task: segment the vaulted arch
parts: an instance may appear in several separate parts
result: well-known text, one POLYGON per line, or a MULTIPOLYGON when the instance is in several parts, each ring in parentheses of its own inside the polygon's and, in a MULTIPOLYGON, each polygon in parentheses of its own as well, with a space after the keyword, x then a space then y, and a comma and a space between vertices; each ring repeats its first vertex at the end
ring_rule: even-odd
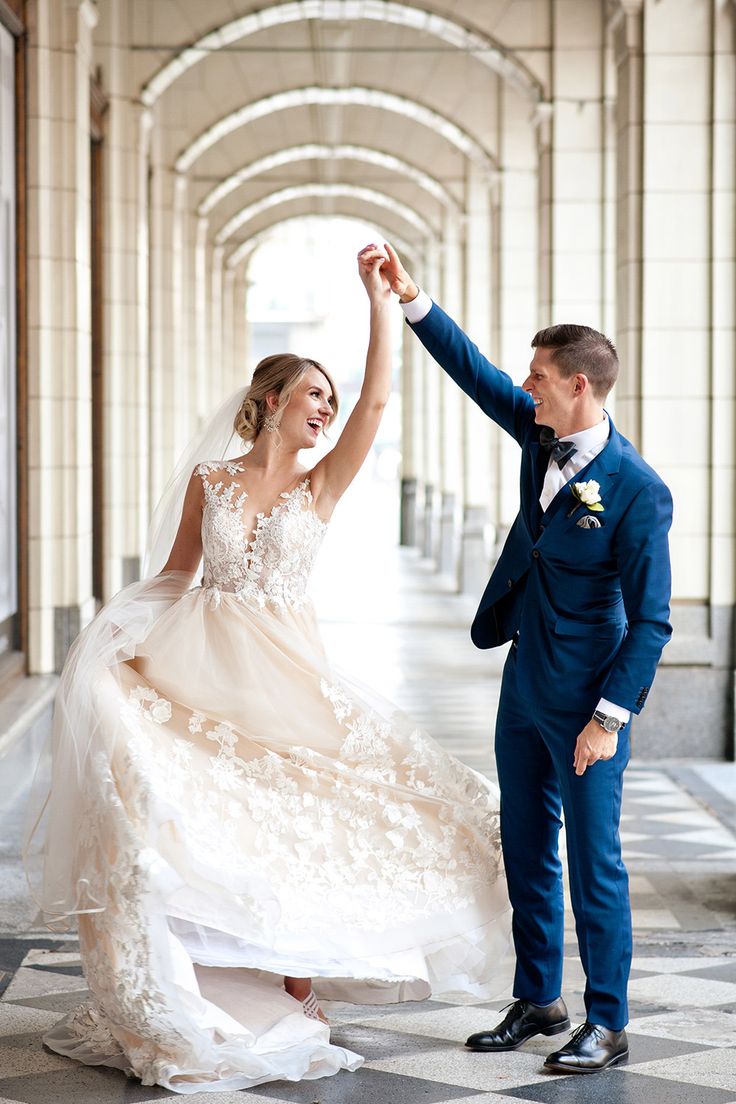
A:
MULTIPOLYGON (((225 261, 225 269, 234 270, 244 263, 255 248, 277 225, 294 223, 306 218, 323 217, 328 218, 333 216, 313 211, 284 216, 278 209, 283 203, 270 208, 271 220, 242 241, 229 255, 225 261)), ((360 204, 357 200, 355 214, 345 214, 339 211, 334 217, 342 218, 353 218, 357 221, 370 221, 381 234, 384 239, 395 245, 402 255, 408 258, 416 270, 421 262, 421 250, 416 243, 409 242, 389 227, 376 221, 362 210, 360 204)), ((345 199, 354 199, 349 195, 345 195, 345 199)))
POLYGON ((282 149, 250 163, 220 182, 203 198, 198 207, 199 215, 207 215, 225 198, 242 184, 274 169, 308 160, 348 159, 361 162, 393 172, 406 177, 444 206, 457 211, 458 203, 440 182, 415 166, 390 154, 370 148, 354 145, 334 145, 306 144, 282 149))
POLYGON ((308 20, 331 21, 378 21, 429 35, 448 45, 465 52, 510 83, 533 103, 544 99, 541 84, 518 58, 495 39, 427 9, 388 0, 293 0, 288 3, 273 4, 233 20, 204 35, 169 61, 147 82, 141 93, 142 102, 150 107, 179 78, 210 55, 250 36, 276 26, 308 20))
POLYGON ((215 238, 216 245, 224 245, 243 226, 265 211, 284 204, 305 198, 324 199, 340 198, 347 196, 360 202, 380 207, 390 211, 413 227, 424 239, 432 236, 432 227, 411 208, 378 191, 349 184, 304 184, 285 188, 267 195, 245 207, 224 225, 215 238))
POLYGON ((279 111, 312 105, 337 106, 360 106, 392 112, 426 127, 444 139, 490 175, 497 167, 495 156, 483 147, 477 140, 446 117, 418 102, 386 91, 364 87, 328 88, 317 86, 309 86, 277 93, 246 104, 220 119, 196 137, 179 155, 176 161, 176 169, 180 172, 187 172, 198 158, 223 138, 254 121, 279 111))

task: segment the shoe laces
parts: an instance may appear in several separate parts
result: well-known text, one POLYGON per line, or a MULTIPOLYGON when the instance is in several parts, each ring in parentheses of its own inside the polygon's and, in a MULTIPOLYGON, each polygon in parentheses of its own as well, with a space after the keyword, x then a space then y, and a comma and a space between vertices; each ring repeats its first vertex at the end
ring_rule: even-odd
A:
POLYGON ((592 1024, 586 1021, 580 1025, 574 1031, 571 1035, 568 1044, 577 1043, 583 1041, 586 1037, 591 1036, 599 1040, 603 1040, 605 1036, 603 1032, 598 1025, 592 1024))

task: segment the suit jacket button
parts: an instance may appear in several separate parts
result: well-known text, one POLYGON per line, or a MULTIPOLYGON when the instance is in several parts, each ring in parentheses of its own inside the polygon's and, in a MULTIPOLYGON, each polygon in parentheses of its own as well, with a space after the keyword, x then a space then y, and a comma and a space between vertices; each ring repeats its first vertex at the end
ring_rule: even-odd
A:
POLYGON ((514 584, 512 579, 510 577, 507 581, 507 586, 510 590, 512 588, 514 584))
POLYGON ((540 554, 538 550, 533 548, 532 555, 535 559, 539 558, 540 554))

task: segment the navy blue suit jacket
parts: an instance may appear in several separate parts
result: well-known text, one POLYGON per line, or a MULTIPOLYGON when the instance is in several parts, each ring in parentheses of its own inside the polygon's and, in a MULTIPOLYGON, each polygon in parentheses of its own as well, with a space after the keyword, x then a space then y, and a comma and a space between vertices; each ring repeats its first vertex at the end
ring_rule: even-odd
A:
POLYGON ((435 303, 426 317, 412 327, 432 356, 482 410, 517 440, 522 450, 520 481, 521 507, 481 599, 471 630, 472 641, 480 648, 496 647, 519 633, 517 661, 530 697, 553 708, 587 712, 594 709, 601 696, 638 714, 646 700, 661 653, 671 634, 669 607, 671 585, 668 534, 672 519, 672 499, 667 487, 611 422, 609 440, 604 449, 557 494, 543 514, 539 501, 549 456, 540 446, 532 398, 485 358, 463 332, 435 303), (603 511, 595 513, 601 528, 581 528, 577 523, 589 510, 572 495, 572 482, 598 481, 603 511))

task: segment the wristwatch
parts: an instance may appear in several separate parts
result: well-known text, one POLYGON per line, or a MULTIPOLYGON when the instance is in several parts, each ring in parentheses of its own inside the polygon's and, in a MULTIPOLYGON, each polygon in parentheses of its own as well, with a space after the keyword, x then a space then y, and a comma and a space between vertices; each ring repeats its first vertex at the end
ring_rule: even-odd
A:
POLYGON ((593 719, 606 731, 610 733, 616 733, 624 726, 625 722, 616 717, 606 714, 600 710, 596 710, 593 715, 593 719))

